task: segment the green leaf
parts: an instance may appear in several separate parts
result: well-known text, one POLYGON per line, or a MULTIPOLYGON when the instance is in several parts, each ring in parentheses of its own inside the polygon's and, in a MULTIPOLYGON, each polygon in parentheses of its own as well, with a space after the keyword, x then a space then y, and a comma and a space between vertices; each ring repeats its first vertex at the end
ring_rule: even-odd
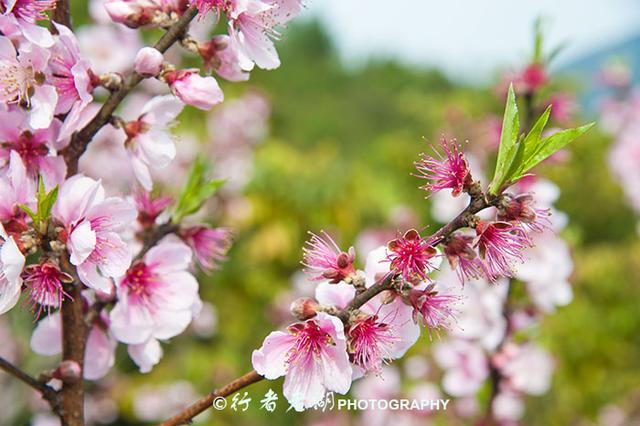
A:
POLYGON ((541 135, 548 121, 550 114, 551 110, 551 106, 548 106, 544 112, 538 119, 530 131, 524 139, 523 142, 525 150, 524 153, 524 158, 529 158, 535 151, 539 141, 540 141, 541 135))
POLYGON ((515 94, 513 89, 513 85, 510 85, 508 93, 503 121, 496 167, 493 179, 489 188, 490 193, 495 194, 505 182, 507 170, 511 169, 511 164, 515 156, 517 149, 514 149, 514 145, 517 143, 519 128, 519 123, 518 108, 515 99, 515 94))
POLYGON ((537 63, 542 62, 543 50, 542 52, 543 46, 543 39, 542 20, 539 16, 535 22, 534 27, 535 37, 534 46, 534 50, 532 63, 537 63))
POLYGON ((550 156, 561 149, 586 132, 596 124, 593 122, 580 127, 560 131, 546 137, 539 141, 534 150, 530 155, 528 155, 523 164, 522 175, 550 156))
POLYGON ((172 215, 172 219, 174 223, 181 221, 184 217, 197 212, 207 200, 213 196, 226 180, 220 179, 209 179, 205 176, 208 172, 208 167, 205 161, 198 157, 193 165, 189 176, 176 204, 172 215))
POLYGON ((40 204, 38 213, 40 217, 41 221, 47 221, 51 214, 52 209, 57 199, 59 187, 57 186, 52 190, 46 194, 44 198, 40 204))
POLYGON ((39 224, 39 219, 37 213, 33 212, 29 207, 23 204, 18 204, 18 207, 26 213, 32 220, 36 226, 39 224))

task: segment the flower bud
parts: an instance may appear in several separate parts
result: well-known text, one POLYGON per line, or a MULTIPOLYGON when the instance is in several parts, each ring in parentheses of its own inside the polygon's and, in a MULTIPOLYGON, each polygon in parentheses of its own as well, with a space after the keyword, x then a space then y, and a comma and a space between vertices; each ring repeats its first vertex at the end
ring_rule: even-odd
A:
POLYGON ((144 77, 153 77, 159 74, 162 68, 162 65, 164 58, 161 52, 152 47, 144 47, 138 51, 134 63, 135 71, 144 77))
POLYGON ((199 75, 197 70, 180 70, 167 72, 163 77, 175 95, 184 103, 203 110, 208 110, 216 104, 222 102, 224 98, 223 93, 215 79, 211 76, 203 77, 199 75))
POLYGON ((295 317, 299 320, 305 320, 309 319, 313 317, 317 314, 317 310, 319 305, 315 300, 307 297, 303 297, 295 300, 290 306, 290 311, 294 317, 295 317))
POLYGON ((144 0, 136 1, 112 0, 108 0, 103 4, 106 10, 111 19, 116 23, 120 23, 132 28, 137 28, 151 23, 155 6, 152 2, 144 0))
POLYGON ((77 362, 69 360, 65 360, 60 363, 53 376, 61 380, 65 383, 73 383, 77 381, 81 378, 81 373, 82 373, 80 365, 77 362))

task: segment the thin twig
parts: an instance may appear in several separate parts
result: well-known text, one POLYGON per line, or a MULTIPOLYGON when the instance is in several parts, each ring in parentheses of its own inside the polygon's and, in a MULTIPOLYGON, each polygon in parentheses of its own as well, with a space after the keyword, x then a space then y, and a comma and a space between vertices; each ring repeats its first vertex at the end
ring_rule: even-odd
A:
MULTIPOLYGON (((67 164, 68 175, 74 175, 77 171, 79 158, 84 153, 92 139, 103 126, 109 122, 114 112, 122 101, 144 78, 133 70, 123 83, 121 88, 113 92, 105 102, 94 118, 82 129, 72 135, 70 144, 61 152, 67 164)), ((153 47, 163 53, 179 39, 183 36, 189 24, 197 14, 197 9, 193 5, 185 11, 178 21, 173 24, 153 47)))
POLYGON ((160 424, 160 426, 174 426, 190 424, 192 419, 199 414, 211 407, 214 401, 218 398, 226 397, 237 391, 246 387, 263 379, 255 370, 253 370, 238 378, 221 388, 210 393, 173 417, 160 424))
POLYGON ((166 236, 173 233, 177 232, 179 230, 179 226, 171 222, 156 226, 151 232, 143 236, 143 247, 133 260, 135 261, 140 260, 145 254, 161 240, 166 236))
POLYGON ((4 358, 0 357, 0 369, 24 383, 40 393, 44 399, 46 399, 50 404, 53 411, 57 413, 59 405, 59 400, 57 392, 53 388, 31 376, 4 358))
POLYGON ((70 4, 70 0, 57 0, 56 5, 52 13, 52 21, 64 25, 70 29, 72 28, 71 17, 70 4))

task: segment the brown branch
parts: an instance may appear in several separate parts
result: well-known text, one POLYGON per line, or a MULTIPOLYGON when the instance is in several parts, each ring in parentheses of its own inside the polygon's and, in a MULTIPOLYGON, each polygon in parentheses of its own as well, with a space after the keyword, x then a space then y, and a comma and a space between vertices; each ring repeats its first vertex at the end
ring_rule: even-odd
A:
POLYGON ((31 376, 5 359, 0 356, 0 369, 24 383, 40 393, 44 399, 48 401, 53 411, 57 413, 59 406, 59 400, 57 392, 53 388, 31 376))
POLYGON ((151 231, 147 233, 143 236, 143 246, 139 252, 134 259, 134 261, 139 260, 154 246, 163 238, 168 235, 176 232, 179 230, 179 226, 171 222, 169 222, 156 227, 151 231))
POLYGON ((70 29, 72 28, 71 17, 70 4, 70 0, 57 0, 55 9, 53 10, 51 20, 57 23, 64 25, 70 29))
POLYGON ((237 391, 246 387, 263 379, 255 370, 253 370, 238 378, 221 388, 210 393, 193 404, 178 414, 162 423, 160 426, 174 426, 190 424, 192 419, 199 414, 211 407, 215 399, 222 397, 226 397, 237 391))
MULTIPOLYGON (((88 329, 84 321, 83 300, 81 293, 82 286, 77 276, 73 283, 67 286, 65 290, 71 297, 64 300, 61 308, 62 328, 62 360, 67 361, 74 361, 83 369, 88 329)), ((60 397, 60 409, 58 414, 64 426, 84 426, 84 380, 78 380, 69 383, 64 383, 59 393, 60 397)), ((70 265, 65 265, 67 270, 75 271, 70 265)))
MULTIPOLYGON (((95 116, 84 128, 73 134, 70 144, 61 152, 67 164, 68 176, 77 173, 78 163, 79 159, 93 138, 102 127, 109 122, 114 112, 122 101, 144 78, 137 73, 132 71, 120 88, 112 93, 95 116)), ((153 47, 163 53, 177 41, 185 32, 189 24, 197 14, 197 9, 193 5, 185 11, 178 21, 173 24, 153 47)))

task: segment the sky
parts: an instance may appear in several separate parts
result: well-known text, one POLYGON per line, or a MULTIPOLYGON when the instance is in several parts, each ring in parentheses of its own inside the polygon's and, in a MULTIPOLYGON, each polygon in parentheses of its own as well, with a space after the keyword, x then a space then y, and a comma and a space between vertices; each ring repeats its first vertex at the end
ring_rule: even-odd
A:
POLYGON ((306 0, 306 10, 302 13, 308 18, 318 18, 326 25, 344 60, 348 65, 356 67, 372 57, 395 58, 407 63, 438 67, 453 77, 472 82, 482 82, 492 77, 497 69, 522 64, 529 56, 532 48, 533 26, 536 17, 541 16, 545 19, 548 46, 552 48, 562 44, 567 45, 557 59, 557 65, 562 65, 589 52, 625 39, 640 32, 640 0, 634 0, 413 0, 306 0))

